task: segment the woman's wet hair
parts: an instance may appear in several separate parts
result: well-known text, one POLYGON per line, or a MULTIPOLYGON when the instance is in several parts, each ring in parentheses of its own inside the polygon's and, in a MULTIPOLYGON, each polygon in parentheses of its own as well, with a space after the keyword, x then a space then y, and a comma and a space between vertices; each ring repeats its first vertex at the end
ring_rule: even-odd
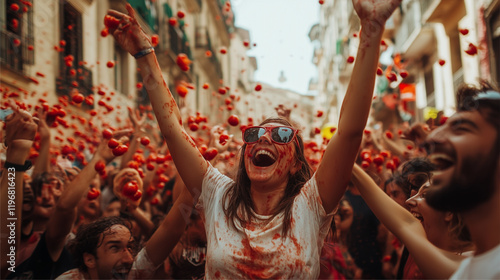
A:
POLYGON ((470 232, 467 227, 463 221, 463 219, 459 213, 453 213, 452 219, 448 225, 448 230, 450 235, 456 245, 455 251, 462 252, 470 250, 473 245, 471 237, 470 232))
MULTIPOLYGON (((243 144, 240 155, 239 167, 236 175, 235 182, 225 193, 223 197, 224 213, 229 219, 235 227, 236 221, 243 227, 253 219, 257 219, 253 209, 253 202, 250 190, 251 182, 246 171, 245 164, 245 160, 244 156, 247 144, 243 144)), ((288 181, 284 195, 277 206, 273 215, 267 220, 270 220, 280 213, 284 212, 282 238, 287 235, 291 226, 292 216, 292 209, 294 198, 299 194, 302 187, 311 177, 312 171, 305 157, 303 140, 298 132, 296 136, 297 141, 292 141, 295 148, 295 162, 301 165, 300 169, 294 174, 289 174, 288 181)), ((259 125, 271 123, 278 123, 287 126, 294 127, 289 121, 282 118, 268 118, 259 125)))
POLYGON ((88 253, 96 257, 97 248, 102 245, 103 241, 107 234, 112 234, 111 229, 114 225, 121 225, 130 230, 131 226, 125 219, 114 216, 101 218, 92 223, 81 226, 77 233, 75 238, 69 242, 68 249, 73 256, 76 267, 83 271, 88 271, 84 261, 84 253, 88 253))

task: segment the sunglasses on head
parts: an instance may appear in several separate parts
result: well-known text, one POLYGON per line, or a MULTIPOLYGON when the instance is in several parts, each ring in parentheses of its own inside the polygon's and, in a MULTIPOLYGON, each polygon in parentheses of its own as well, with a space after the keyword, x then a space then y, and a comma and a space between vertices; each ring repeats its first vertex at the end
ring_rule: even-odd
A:
POLYGON ((479 93, 472 99, 477 100, 500 100, 500 93, 492 90, 488 90, 488 91, 479 93))
POLYGON ((288 126, 251 126, 246 128, 242 131, 243 137, 243 141, 248 144, 254 143, 258 141, 266 132, 270 132, 271 139, 273 143, 280 144, 285 144, 289 143, 294 139, 296 135, 298 130, 288 126))

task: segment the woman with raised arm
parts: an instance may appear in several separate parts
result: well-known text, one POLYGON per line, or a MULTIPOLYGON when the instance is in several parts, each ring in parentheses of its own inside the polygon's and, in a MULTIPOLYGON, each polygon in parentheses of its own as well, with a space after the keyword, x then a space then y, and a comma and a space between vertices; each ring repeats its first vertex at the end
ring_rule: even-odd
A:
MULTIPOLYGON (((449 278, 453 273, 459 267, 460 263, 465 257, 461 255, 464 248, 470 249, 469 243, 456 239, 452 238, 454 233, 448 232, 447 227, 452 221, 454 213, 434 211, 431 215, 425 215, 420 204, 428 188, 428 183, 423 185, 417 194, 410 198, 406 203, 410 206, 411 212, 401 206, 387 195, 383 191, 360 166, 355 165, 353 169, 353 181, 364 199, 377 217, 395 236, 399 238, 406 247, 420 270, 427 279, 442 279, 449 278), (441 228, 441 234, 438 232, 441 228)), ((429 213, 430 207, 424 206, 429 213)))
POLYGON ((241 158, 235 181, 220 173, 205 160, 181 124, 181 117, 174 99, 163 78, 149 38, 141 29, 135 17, 133 9, 127 4, 128 15, 110 10, 107 16, 108 23, 118 20, 118 25, 108 24, 108 29, 119 45, 135 57, 162 133, 170 149, 173 160, 187 188, 198 202, 198 206, 204 218, 208 244, 205 277, 210 278, 291 278, 309 279, 318 277, 320 251, 335 209, 349 181, 353 163, 357 154, 371 105, 381 39, 385 23, 402 0, 353 0, 353 5, 361 21, 360 43, 352 76, 342 107, 337 133, 330 141, 323 158, 315 174, 311 176, 310 169, 304 156, 302 138, 288 121, 279 118, 266 120, 259 126, 248 127, 243 132, 244 144, 241 151, 241 158))

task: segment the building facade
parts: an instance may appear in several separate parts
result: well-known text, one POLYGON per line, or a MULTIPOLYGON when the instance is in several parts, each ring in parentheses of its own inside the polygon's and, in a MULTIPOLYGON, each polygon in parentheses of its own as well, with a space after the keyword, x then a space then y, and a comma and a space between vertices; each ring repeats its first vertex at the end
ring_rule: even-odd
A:
MULTIPOLYGON (((500 44, 500 0, 404 0, 388 22, 381 47, 380 66, 383 71, 382 75, 378 76, 374 96, 372 119, 387 128, 395 123, 425 121, 451 115, 455 110, 455 92, 463 82, 477 84, 481 78, 498 84, 500 80, 500 44)), ((359 29, 359 23, 350 1, 326 1, 321 7, 320 23, 311 29, 310 37, 317 47, 314 53, 313 60, 318 67, 318 87, 321 102, 328 102, 337 107, 328 114, 328 118, 333 120, 338 119, 339 110, 352 69, 352 64, 347 64, 347 57, 356 55, 355 51, 358 43, 357 36, 359 29)))

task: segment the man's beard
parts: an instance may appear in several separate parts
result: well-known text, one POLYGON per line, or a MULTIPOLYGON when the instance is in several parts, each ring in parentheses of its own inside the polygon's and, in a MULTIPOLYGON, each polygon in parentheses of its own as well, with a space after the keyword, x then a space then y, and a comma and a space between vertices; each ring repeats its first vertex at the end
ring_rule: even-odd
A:
POLYGON ((491 154, 485 158, 478 157, 474 157, 465 158, 461 168, 456 168, 450 181, 447 185, 440 187, 431 187, 426 194, 426 202, 433 208, 439 211, 464 212, 470 210, 487 201, 492 197, 495 191, 495 180, 498 161, 498 147, 495 147, 491 154))

